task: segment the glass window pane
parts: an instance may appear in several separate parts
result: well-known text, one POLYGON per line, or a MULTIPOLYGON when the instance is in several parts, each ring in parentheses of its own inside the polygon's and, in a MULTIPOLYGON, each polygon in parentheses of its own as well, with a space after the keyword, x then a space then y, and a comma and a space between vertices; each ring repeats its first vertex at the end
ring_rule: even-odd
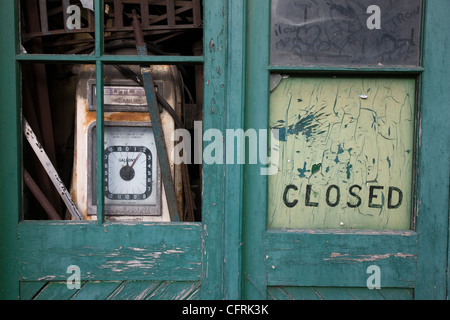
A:
POLYGON ((275 138, 271 148, 273 157, 280 160, 277 174, 269 176, 268 207, 268 225, 274 228, 334 228, 357 229, 410 229, 411 215, 415 104, 415 79, 387 78, 293 78, 283 78, 271 93, 269 123, 275 138))
MULTIPOLYGON (((25 138, 23 142, 24 184, 24 220, 72 219, 71 214, 54 185, 54 181, 62 182, 71 195, 83 219, 93 220, 97 219, 97 104, 96 65, 66 64, 21 63, 22 79, 23 116, 27 120, 58 175, 58 179, 52 180, 42 166, 42 161, 25 138)), ((150 117, 144 88, 140 82, 140 67, 136 65, 116 65, 108 64, 103 67, 104 135, 104 159, 100 159, 104 170, 105 220, 110 221, 170 221, 167 203, 163 187, 158 153, 156 149, 153 126, 150 117)), ((202 96, 202 88, 197 88, 197 83, 202 74, 201 66, 187 65, 152 65, 152 77, 159 105, 162 127, 169 156, 169 164, 175 186, 175 195, 182 221, 201 221, 201 164, 194 162, 193 148, 195 131, 201 131, 202 110, 199 99, 195 100, 197 95, 202 96)))
MULTIPOLYGON (((105 0, 105 18, 104 22, 105 38, 105 51, 114 54, 122 54, 117 50, 131 45, 134 49, 136 45, 133 23, 133 19, 139 22, 139 28, 140 28, 149 53, 153 55, 177 55, 188 56, 197 55, 195 51, 196 44, 202 41, 203 30, 202 27, 202 0, 196 0, 179 1, 171 0, 163 1, 155 0, 105 0)), ((136 50, 127 54, 137 54, 136 50)))
MULTIPOLYGON (((72 219, 69 207, 63 199, 67 199, 68 192, 61 193, 54 185, 63 186, 66 190, 70 190, 73 183, 73 173, 72 168, 76 151, 74 143, 75 129, 75 118, 77 102, 77 79, 83 69, 83 65, 69 64, 21 63, 22 81, 22 115, 29 125, 39 143, 29 143, 29 135, 24 135, 23 144, 24 192, 23 204, 24 210, 24 219, 31 220, 62 219, 72 219), (54 170, 52 174, 48 174, 46 168, 49 161, 54 170), (42 149, 36 152, 35 145, 42 149)), ((78 179, 86 180, 86 170, 77 172, 78 179)))
POLYGON ((94 51, 95 43, 95 21, 93 8, 87 4, 93 1, 65 0, 38 0, 34 1, 26 0, 20 0, 20 8, 21 18, 20 23, 21 31, 21 50, 31 54, 89 54, 94 51))
POLYGON ((271 64, 291 66, 320 65, 377 66, 419 66, 422 5, 422 0, 334 0, 326 1, 304 0, 272 0, 271 19, 271 64))

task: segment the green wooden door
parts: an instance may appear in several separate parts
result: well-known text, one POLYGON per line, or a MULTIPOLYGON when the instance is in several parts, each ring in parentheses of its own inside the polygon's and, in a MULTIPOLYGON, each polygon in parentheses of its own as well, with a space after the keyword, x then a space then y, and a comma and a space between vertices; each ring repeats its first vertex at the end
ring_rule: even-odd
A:
MULTIPOLYGON (((1 1, 0 8, 4 16, 0 23, 1 114, 0 121, 0 147, 9 152, 0 161, 0 212, 0 295, 8 299, 353 299, 445 299, 448 294, 448 250, 449 130, 448 54, 449 34, 444 28, 450 7, 447 0, 424 0, 422 10, 413 9, 391 18, 391 29, 403 23, 409 24, 422 11, 422 37, 415 33, 402 35, 422 48, 398 65, 375 66, 308 62, 302 65, 270 61, 271 1, 267 0, 204 1, 204 56, 109 56, 103 54, 101 37, 96 39, 94 55, 49 55, 21 53, 18 43, 19 1, 1 1), (95 222, 23 220, 22 145, 20 73, 22 64, 39 62, 85 64, 96 64, 99 71, 108 63, 138 64, 142 63, 204 65, 204 90, 203 131, 218 129, 227 143, 217 162, 203 164, 202 223, 106 222, 101 208, 95 222), (239 154, 234 134, 228 137, 226 129, 247 131, 247 138, 269 136, 268 149, 261 139, 261 149, 279 155, 268 162, 260 153, 253 162, 254 145, 248 145, 246 164, 225 161, 239 154), (80 270, 80 288, 69 288, 66 281, 80 270), (356 122, 355 103, 365 111, 356 122), (318 119, 307 118, 312 112, 318 119), (411 66, 419 58, 420 64, 411 66)), ((292 6, 279 14, 288 16, 313 17, 315 1, 284 1, 292 6)), ((362 26, 372 31, 378 30, 377 7, 365 13, 362 26)), ((296 27, 277 29, 278 34, 304 32, 319 38, 330 30, 318 34, 313 24, 307 31, 296 27)), ((336 1, 332 1, 336 14, 350 14, 336 1)), ((380 1, 362 1, 366 9, 380 1)), ((380 5, 382 30, 384 8, 380 5)), ((327 50, 326 41, 317 50, 327 50)), ((95 21, 101 21, 100 9, 95 21)), ((96 33, 103 34, 98 23, 96 33)), ((374 58, 369 54, 361 60, 374 58)))
POLYGON ((448 198, 449 154, 448 115, 448 78, 446 53, 450 35, 439 30, 450 8, 447 1, 424 1, 422 10, 420 1, 401 1, 390 7, 386 1, 336 1, 318 4, 314 1, 249 1, 247 11, 247 55, 245 128, 271 129, 269 174, 262 174, 265 164, 246 164, 244 176, 243 273, 243 298, 255 299, 445 299, 447 294, 448 198), (408 51, 395 53, 401 46, 386 48, 386 39, 403 38, 402 31, 409 34, 408 51), (416 27, 409 25, 414 15, 416 19, 416 27), (421 38, 416 32, 423 26, 421 38), (424 12, 422 23, 419 17, 424 12))
MULTIPOLYGON (((187 12, 191 19, 181 21, 193 29, 201 27, 197 15, 191 13, 195 8, 203 10, 203 55, 155 55, 142 57, 137 55, 110 55, 105 52, 104 38, 109 34, 103 29, 112 26, 103 23, 103 10, 110 10, 113 5, 117 13, 122 2, 111 2, 95 1, 89 22, 83 15, 82 25, 90 24, 89 32, 93 35, 92 23, 95 22, 95 38, 88 54, 52 54, 26 53, 20 48, 19 22, 23 13, 19 1, 3 1, 0 6, 4 18, 1 24, 1 62, 2 78, 1 95, 4 102, 1 108, 1 146, 7 148, 10 156, 2 159, 1 178, 9 183, 1 183, 1 297, 7 299, 199 299, 219 299, 223 297, 223 249, 223 165, 204 166, 202 171, 204 190, 202 198, 203 213, 201 222, 166 222, 112 221, 105 218, 105 206, 103 192, 99 191, 97 207, 97 218, 88 221, 64 220, 58 221, 44 220, 40 221, 24 218, 22 148, 27 142, 22 137, 21 69, 26 64, 45 63, 57 65, 68 63, 76 65, 90 64, 96 67, 96 84, 99 92, 105 84, 103 80, 103 72, 108 64, 139 64, 204 66, 204 92, 203 99, 206 110, 203 119, 203 130, 224 128, 225 86, 225 47, 226 33, 225 24, 226 1, 188 2, 167 2, 166 22, 176 30, 175 14, 187 12)), ((103 146, 103 95, 97 95, 97 145, 103 146)), ((142 20, 150 5, 166 7, 166 3, 137 1, 133 5, 137 8, 141 5, 142 20)), ((29 1, 44 10, 49 6, 60 6, 61 2, 29 1)), ((104 180, 98 176, 97 183, 98 190, 104 190, 104 180)), ((42 18, 40 31, 45 32, 47 20, 42 18)), ((98 172, 103 172, 101 161, 97 161, 98 172)), ((101 160, 103 149, 99 147, 96 152, 101 160)), ((41 18, 46 15, 41 11, 41 18)), ((147 28, 149 15, 147 11, 147 28)))

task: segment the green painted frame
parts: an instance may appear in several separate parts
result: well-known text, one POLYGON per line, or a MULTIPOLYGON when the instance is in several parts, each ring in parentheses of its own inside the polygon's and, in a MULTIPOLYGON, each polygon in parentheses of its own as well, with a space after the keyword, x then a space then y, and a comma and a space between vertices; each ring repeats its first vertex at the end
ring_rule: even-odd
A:
POLYGON ((450 33, 442 30, 446 16, 450 10, 450 2, 443 0, 425 0, 422 68, 378 68, 321 67, 311 66, 304 68, 269 66, 270 10, 270 0, 248 0, 247 32, 245 128, 265 129, 268 124, 269 71, 274 71, 302 75, 332 73, 358 75, 369 74, 388 74, 409 75, 417 78, 419 82, 419 104, 417 121, 415 189, 416 207, 412 214, 416 220, 415 229, 410 231, 368 231, 267 229, 267 177, 259 174, 261 165, 246 165, 244 173, 243 270, 243 299, 266 299, 268 288, 285 286, 312 287, 337 287, 330 291, 331 297, 339 298, 341 291, 337 288, 356 287, 365 287, 367 278, 366 270, 368 266, 375 263, 383 269, 382 288, 414 288, 414 299, 445 299, 448 292, 449 280, 446 273, 448 262, 449 207, 450 131, 441 129, 448 126, 450 93, 446 86, 449 81, 448 47, 450 40, 450 33))
MULTIPOLYGON (((20 299, 20 281, 63 281, 67 279, 66 269, 69 264, 79 264, 82 279, 105 281, 133 280, 184 281, 201 281, 201 292, 199 297, 205 299, 222 299, 224 290, 223 244, 224 226, 224 165, 203 165, 203 174, 202 223, 145 223, 141 224, 125 223, 109 223, 104 221, 103 194, 99 195, 97 222, 60 221, 56 222, 21 221, 22 182, 21 149, 22 145, 20 83, 20 62, 76 63, 94 63, 97 67, 97 86, 103 87, 103 65, 116 62, 134 64, 148 63, 157 64, 204 64, 204 113, 203 130, 214 128, 225 130, 225 94, 227 89, 226 74, 227 1, 204 1, 204 55, 200 57, 158 56, 147 57, 137 56, 103 56, 102 18, 102 1, 95 1, 96 25, 95 55, 36 55, 19 53, 19 37, 17 27, 19 9, 17 0, 9 0, 0 2, 0 9, 4 16, 0 24, 0 37, 2 41, 0 63, 1 78, 0 95, 3 99, 0 135, 0 146, 8 149, 12 156, 1 160, 0 178, 10 183, 0 185, 0 258, 0 299, 20 299), (142 273, 142 265, 126 264, 127 259, 145 258, 151 271, 142 273), (123 265, 114 267, 114 257, 124 257, 123 265), (153 252, 158 259, 148 258, 153 252)), ((101 106, 97 115, 97 124, 103 124, 102 110, 101 106)), ((97 145, 103 145, 103 135, 99 133, 97 145)), ((98 190, 102 190, 103 178, 98 178, 98 190)), ((99 95, 97 105, 102 106, 103 96, 99 95)), ((97 154, 101 155, 103 150, 100 146, 97 154)))
MULTIPOLYGON (((51 262, 62 252, 76 252, 79 263, 84 263, 83 255, 97 252, 104 255, 104 249, 97 243, 92 251, 83 247, 82 239, 113 241, 117 238, 135 235, 125 243, 130 248, 146 245, 149 251, 162 252, 162 244, 153 237, 146 244, 140 235, 155 232, 165 238, 168 247, 178 245, 177 241, 187 240, 179 247, 187 260, 169 252, 164 256, 165 264, 172 269, 174 263, 193 267, 184 278, 177 271, 155 274, 152 279, 201 280, 201 299, 265 299, 274 296, 278 285, 340 286, 359 285, 365 278, 365 263, 350 264, 352 272, 341 280, 332 275, 347 270, 342 262, 336 259, 323 267, 323 277, 313 282, 314 273, 298 274, 295 263, 300 262, 306 267, 321 260, 321 255, 328 257, 329 251, 319 244, 333 241, 335 250, 347 250, 351 258, 394 251, 414 255, 414 260, 403 260, 399 257, 389 256, 381 262, 394 274, 399 261, 408 271, 404 282, 392 281, 389 286, 414 288, 416 299, 446 299, 450 282, 445 271, 450 262, 449 242, 448 203, 450 159, 449 132, 441 129, 448 127, 450 93, 446 88, 449 66, 448 57, 449 32, 443 32, 450 6, 447 0, 426 0, 423 67, 410 69, 330 68, 311 67, 300 69, 268 66, 268 50, 261 50, 260 44, 269 43, 269 0, 213 0, 205 13, 205 27, 210 33, 204 39, 204 57, 172 57, 106 56, 24 55, 18 53, 17 15, 17 1, 0 1, 0 12, 5 13, 0 25, 0 71, 1 77, 0 96, 2 100, 0 123, 0 147, 9 149, 9 157, 0 159, 0 180, 10 182, 0 184, 0 299, 19 299, 19 279, 38 279, 49 271, 34 269, 23 264, 25 258, 36 261, 40 254, 46 254, 45 246, 54 249, 49 258, 51 262), (369 232, 338 232, 303 230, 266 230, 266 204, 267 180, 259 174, 261 165, 219 165, 204 167, 206 189, 203 200, 204 222, 198 223, 169 225, 165 224, 120 225, 116 224, 67 222, 63 223, 20 221, 22 180, 21 161, 20 64, 26 62, 81 63, 92 62, 111 63, 115 61, 124 63, 205 64, 205 116, 204 129, 267 128, 268 110, 268 75, 270 71, 285 71, 298 74, 339 73, 347 74, 370 73, 399 73, 416 75, 421 83, 418 119, 420 137, 416 140, 419 146, 416 190, 418 219, 415 231, 376 234, 369 232), (319 251, 303 259, 295 254, 299 240, 310 244, 319 251), (75 234, 70 244, 54 248, 54 240, 70 233, 75 234), (371 246, 370 252, 347 246, 358 242, 371 246), (281 253, 280 248, 294 254, 291 260, 281 253), (40 237, 47 232, 52 232, 52 238, 40 237), (350 276, 357 273, 361 281, 350 276), (32 245, 23 245, 34 240, 32 245)), ((136 269, 125 273, 101 272, 97 269, 98 279, 140 279, 136 269)), ((59 280, 68 276, 54 265, 51 273, 59 280)), ((139 252, 128 249, 120 252, 125 257, 140 257, 139 252)), ((337 289, 325 287, 333 298, 337 296, 337 289)))

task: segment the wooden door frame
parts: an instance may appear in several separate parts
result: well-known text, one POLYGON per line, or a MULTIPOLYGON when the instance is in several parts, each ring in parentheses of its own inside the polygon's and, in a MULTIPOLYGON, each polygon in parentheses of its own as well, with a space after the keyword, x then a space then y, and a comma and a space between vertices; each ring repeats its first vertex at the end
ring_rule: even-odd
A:
MULTIPOLYGON (((446 299, 450 284, 445 272, 450 262, 448 210, 450 136, 448 130, 450 92, 445 87, 448 82, 448 73, 442 71, 450 69, 446 48, 449 44, 449 32, 444 32, 450 5, 446 0, 426 0, 425 5, 423 65, 424 70, 421 74, 420 117, 418 121, 419 128, 418 179, 416 183, 416 194, 420 202, 417 209, 418 222, 413 241, 418 241, 415 294, 415 299, 446 299)), ((203 224, 193 225, 201 234, 201 259, 208 262, 202 264, 202 299, 267 299, 267 274, 268 262, 265 256, 265 249, 272 242, 278 243, 278 231, 266 232, 267 184, 259 174, 261 165, 225 165, 221 167, 210 167, 212 178, 207 184, 218 183, 213 192, 204 199, 204 209, 209 212, 203 224)), ((217 59, 209 70, 209 76, 218 82, 217 93, 205 98, 205 111, 212 115, 205 125, 211 128, 259 128, 264 129, 267 122, 267 102, 268 92, 268 50, 260 50, 251 44, 267 41, 269 36, 269 13, 259 0, 229 0, 221 2, 221 9, 215 13, 215 19, 227 19, 226 27, 220 25, 214 29, 215 36, 205 40, 205 59, 217 59)), ((0 1, 0 10, 3 14, 0 31, 0 67, 2 78, 0 93, 2 100, 0 123, 0 148, 8 147, 9 156, 0 160, 0 179, 9 183, 0 183, 0 220, 1 224, 0 247, 0 298, 5 299, 17 299, 19 295, 19 278, 18 259, 20 252, 18 240, 22 185, 21 160, 21 131, 19 85, 19 64, 16 59, 18 38, 17 30, 12 30, 17 20, 17 1, 0 1)), ((290 243, 292 236, 280 230, 286 242, 290 243)), ((339 72, 355 73, 355 70, 345 68, 339 72)), ((389 241, 390 235, 384 235, 379 241, 389 241)), ((31 225, 21 225, 22 229, 33 229, 31 225)))
MULTIPOLYGON (((81 273, 88 280, 127 280, 151 280, 152 276, 135 270, 115 275, 98 268, 112 256, 105 254, 104 248, 116 250, 107 244, 121 237, 129 237, 121 250, 132 250, 131 257, 140 251, 131 249, 148 246, 164 254, 168 249, 175 259, 171 262, 158 259, 154 262, 164 262, 168 268, 160 267, 154 271, 166 273, 163 278, 185 281, 201 281, 201 299, 223 299, 224 292, 224 164, 217 164, 203 167, 202 223, 146 223, 140 224, 126 223, 122 224, 106 223, 100 219, 96 222, 79 222, 21 221, 22 209, 22 138, 20 84, 20 62, 81 63, 96 63, 101 71, 101 64, 111 62, 111 57, 102 56, 101 44, 96 47, 96 56, 31 55, 19 53, 19 35, 18 31, 19 11, 18 0, 0 2, 0 8, 3 15, 0 25, 0 37, 2 41, 0 63, 2 78, 0 93, 2 100, 0 123, 0 147, 8 148, 10 155, 1 159, 0 178, 9 183, 0 183, 0 223, 1 227, 0 244, 0 299, 20 299, 20 280, 36 281, 43 280, 62 281, 67 278, 66 268, 69 261, 82 263, 94 272, 81 273), (85 241, 90 241, 94 245, 86 252, 85 241), (185 273, 177 271, 182 264, 186 266, 185 273), (184 261, 177 265, 176 256, 184 261), (93 259, 87 259, 90 249, 93 259), (44 267, 40 259, 48 264, 44 267)), ((136 63, 141 61, 172 64, 204 62, 204 109, 203 130, 214 128, 223 131, 225 127, 227 76, 226 58, 227 54, 227 0, 209 1, 204 10, 204 51, 203 57, 156 57, 140 58, 112 57, 122 63, 136 63)), ((101 32, 97 25, 96 32, 101 32)))
MULTIPOLYGON (((450 66, 447 49, 450 41, 450 34, 443 29, 450 7, 450 2, 443 0, 431 1, 424 1, 424 33, 422 45, 422 68, 400 68, 403 73, 415 75, 420 80, 419 91, 417 127, 417 138, 415 195, 418 200, 413 214, 417 223, 415 230, 400 232, 372 232, 368 231, 348 232, 339 232, 323 230, 267 230, 267 178, 259 174, 261 165, 246 165, 244 170, 243 271, 243 297, 250 299, 267 299, 267 286, 281 284, 288 285, 318 285, 343 286, 343 282, 328 273, 329 269, 318 270, 321 275, 320 281, 309 283, 298 274, 306 270, 299 270, 300 258, 291 260, 279 252, 295 253, 301 246, 299 242, 310 244, 315 242, 332 243, 345 247, 352 242, 359 241, 370 248, 365 253, 357 251, 353 254, 376 254, 385 250, 384 245, 395 242, 393 249, 416 257, 406 262, 409 274, 405 275, 406 282, 414 283, 414 299, 445 299, 448 291, 447 264, 449 224, 448 206, 449 186, 450 132, 442 128, 448 128, 450 92, 446 87, 450 80, 448 73, 450 66)), ((270 0, 247 0, 246 81, 245 128, 267 129, 268 119, 269 71, 281 71, 269 67, 270 9, 270 0)), ((292 68, 288 71, 301 75, 327 72, 354 75, 363 72, 373 74, 389 73, 396 70, 385 69, 341 67, 337 68, 313 67, 302 69, 292 68)), ((324 248, 316 247, 318 256, 329 253, 324 248)), ((348 278, 348 286, 357 285, 357 280, 348 278)), ((393 259, 387 259, 389 267, 396 263, 393 259)), ((389 283, 394 287, 402 283, 389 283)))

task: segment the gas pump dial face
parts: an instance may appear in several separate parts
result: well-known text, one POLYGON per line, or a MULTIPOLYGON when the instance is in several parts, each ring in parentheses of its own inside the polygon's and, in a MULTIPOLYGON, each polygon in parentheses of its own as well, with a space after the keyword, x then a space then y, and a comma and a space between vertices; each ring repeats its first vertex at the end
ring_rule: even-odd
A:
POLYGON ((143 146, 111 146, 105 149, 104 154, 105 186, 105 196, 111 200, 134 200, 139 201, 147 199, 152 194, 152 183, 153 177, 152 173, 153 161, 152 152, 147 148, 143 146))
POLYGON ((127 211, 128 206, 131 212, 137 210, 132 208, 138 206, 153 206, 157 205, 157 180, 156 147, 152 128, 144 126, 121 126, 105 125, 104 130, 104 156, 103 160, 105 205, 121 206, 123 210, 127 211))

